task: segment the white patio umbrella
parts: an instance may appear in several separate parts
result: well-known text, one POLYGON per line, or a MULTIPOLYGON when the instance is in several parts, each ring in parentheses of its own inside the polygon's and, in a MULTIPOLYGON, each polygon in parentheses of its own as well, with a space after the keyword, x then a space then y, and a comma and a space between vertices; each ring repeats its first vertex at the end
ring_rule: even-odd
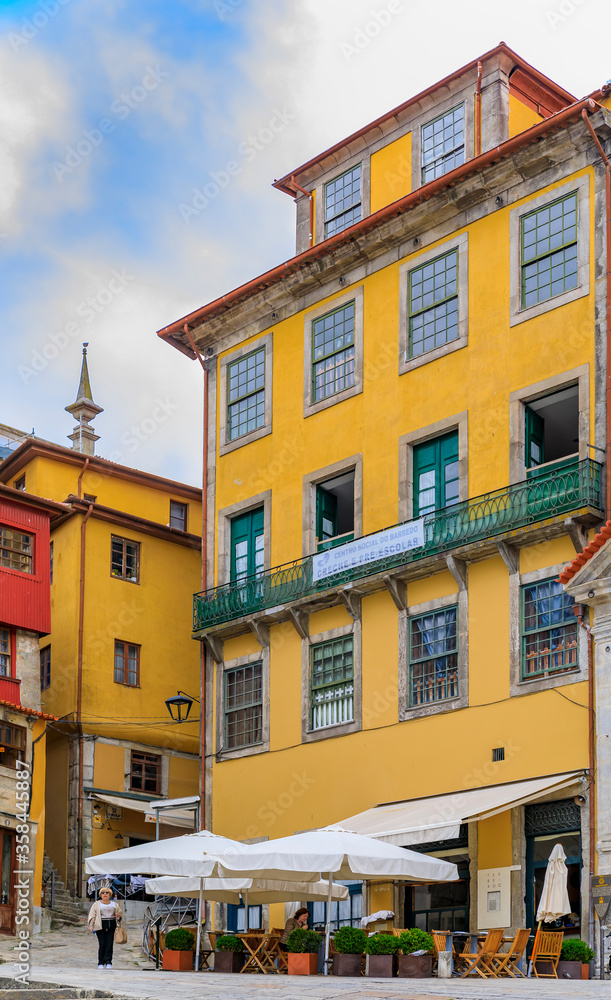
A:
POLYGON ((452 881, 459 880, 456 865, 371 838, 346 831, 337 826, 321 829, 252 845, 242 845, 239 852, 228 851, 219 857, 219 873, 229 877, 239 872, 260 878, 281 879, 291 878, 306 881, 318 880, 320 873, 328 876, 330 889, 328 897, 325 949, 325 959, 328 960, 329 946, 331 887, 333 879, 393 879, 423 882, 452 881))
MULTIPOLYGON (((119 874, 152 874, 174 876, 193 876, 206 877, 217 873, 216 855, 226 850, 239 853, 243 844, 204 830, 178 837, 153 841, 87 858, 84 865, 88 874, 112 875, 119 874)), ((200 892, 199 900, 196 969, 199 957, 202 897, 200 892)))

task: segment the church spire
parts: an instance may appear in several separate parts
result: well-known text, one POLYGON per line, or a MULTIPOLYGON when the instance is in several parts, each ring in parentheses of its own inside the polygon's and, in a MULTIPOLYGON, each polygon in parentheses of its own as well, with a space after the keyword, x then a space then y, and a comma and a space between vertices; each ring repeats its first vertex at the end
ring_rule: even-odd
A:
POLYGON ((93 400, 87 364, 87 351, 88 343, 83 343, 83 355, 79 386, 75 402, 64 408, 79 421, 72 434, 67 436, 73 441, 73 449, 79 451, 84 454, 92 456, 95 450, 95 442, 100 438, 95 433, 93 427, 89 426, 91 420, 98 414, 103 412, 103 408, 97 405, 93 400))

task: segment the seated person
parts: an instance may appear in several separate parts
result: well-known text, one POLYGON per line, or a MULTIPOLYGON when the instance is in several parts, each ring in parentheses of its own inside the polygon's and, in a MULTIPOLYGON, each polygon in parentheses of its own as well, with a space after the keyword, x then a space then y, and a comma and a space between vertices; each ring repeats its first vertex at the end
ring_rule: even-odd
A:
POLYGON ((279 946, 283 951, 287 951, 286 944, 289 935, 294 929, 307 927, 309 912, 307 908, 300 908, 295 912, 294 916, 288 919, 285 926, 284 932, 279 942, 279 946))

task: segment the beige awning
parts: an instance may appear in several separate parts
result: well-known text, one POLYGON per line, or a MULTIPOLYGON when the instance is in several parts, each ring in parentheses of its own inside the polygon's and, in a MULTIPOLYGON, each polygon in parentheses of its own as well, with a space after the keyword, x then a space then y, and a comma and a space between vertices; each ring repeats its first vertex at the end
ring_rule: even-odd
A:
POLYGON ((575 787, 576 792, 581 790, 581 782, 584 777, 584 771, 575 771, 492 786, 468 789, 453 793, 379 805, 336 823, 344 829, 402 846, 458 838, 461 823, 482 820, 516 806, 536 800, 546 794, 575 787))
MULTIPOLYGON (((151 802, 128 797, 113 796, 95 792, 92 797, 97 801, 117 807, 145 814, 145 822, 156 822, 155 813, 151 811, 151 802)), ((194 811, 182 809, 159 809, 159 824, 193 830, 195 825, 194 811)))

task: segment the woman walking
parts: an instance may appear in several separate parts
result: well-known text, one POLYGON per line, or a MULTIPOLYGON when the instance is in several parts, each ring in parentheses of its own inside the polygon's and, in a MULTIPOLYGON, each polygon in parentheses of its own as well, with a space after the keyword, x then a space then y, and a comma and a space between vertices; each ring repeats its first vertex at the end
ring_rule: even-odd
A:
POLYGON ((113 900, 113 892, 111 888, 102 888, 99 892, 99 900, 93 903, 90 909, 88 919, 88 927, 91 932, 97 934, 98 940, 98 969, 112 969, 114 935, 117 924, 122 918, 123 914, 120 905, 113 900))

